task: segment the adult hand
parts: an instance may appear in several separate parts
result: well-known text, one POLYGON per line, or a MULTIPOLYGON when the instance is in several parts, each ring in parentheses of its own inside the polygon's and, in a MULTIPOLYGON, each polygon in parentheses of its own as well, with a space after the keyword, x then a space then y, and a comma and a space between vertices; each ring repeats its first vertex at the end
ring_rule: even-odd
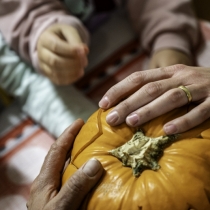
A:
POLYGON ((163 49, 154 53, 151 58, 150 63, 150 68, 152 69, 156 68, 165 67, 177 64, 184 64, 189 66, 193 65, 193 63, 189 56, 186 54, 182 52, 175 49, 163 49))
POLYGON ((180 107, 188 103, 188 98, 183 90, 177 87, 185 85, 192 95, 192 102, 196 102, 198 105, 185 115, 166 123, 163 128, 166 134, 172 134, 184 132, 198 125, 210 117, 210 68, 195 67, 191 67, 183 65, 176 65, 168 67, 137 72, 132 74, 108 90, 102 99, 99 103, 99 106, 104 109, 107 109, 115 105, 117 105, 109 114, 106 119, 109 124, 113 126, 117 125, 125 121, 128 125, 133 127, 138 126, 152 119, 178 107, 180 107))
POLYGON ((42 71, 45 75, 51 79, 51 81, 58 85, 68 85, 76 81, 84 75, 84 68, 88 65, 87 55, 89 51, 87 45, 83 44, 79 35, 76 29, 71 26, 67 25, 58 24, 54 24, 45 30, 40 36, 38 40, 37 46, 39 65, 42 71))
POLYGON ((33 183, 31 189, 29 201, 28 200, 27 205, 28 209, 33 210, 54 210, 52 209, 60 210, 64 210, 69 209, 74 210, 78 209, 82 201, 86 195, 97 182, 103 174, 103 170, 102 166, 99 161, 95 159, 91 159, 86 163, 66 182, 64 186, 60 189, 61 185, 61 179, 65 163, 70 149, 77 134, 84 123, 82 120, 78 120, 65 130, 65 131, 51 147, 46 157, 40 173, 33 183))

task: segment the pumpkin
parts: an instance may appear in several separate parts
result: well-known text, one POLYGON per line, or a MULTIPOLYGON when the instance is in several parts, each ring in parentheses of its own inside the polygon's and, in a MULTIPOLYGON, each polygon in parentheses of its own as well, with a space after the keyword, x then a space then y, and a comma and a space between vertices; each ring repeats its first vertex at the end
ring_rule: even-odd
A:
MULTIPOLYGON (((137 177, 133 176, 131 167, 124 167, 119 159, 112 155, 108 152, 128 142, 136 131, 136 128, 131 128, 124 124, 114 127, 109 126, 106 122, 106 116, 110 110, 105 111, 100 109, 93 114, 82 128, 75 140, 71 155, 71 161, 63 174, 62 185, 80 167, 89 159, 94 157, 101 162, 105 170, 104 175, 96 187, 90 193, 84 202, 86 204, 80 208, 85 208, 89 210, 102 210, 106 209, 111 210, 169 210, 188 210, 192 209, 199 210, 210 210, 210 119, 200 125, 186 132, 179 135, 178 138, 165 148, 163 154, 158 161, 160 168, 156 171, 148 169, 142 171, 141 175, 137 177)), ((146 136, 152 137, 156 137, 164 135, 162 128, 165 123, 188 112, 193 106, 187 106, 176 109, 166 114, 156 118, 139 127, 144 131, 146 136)))

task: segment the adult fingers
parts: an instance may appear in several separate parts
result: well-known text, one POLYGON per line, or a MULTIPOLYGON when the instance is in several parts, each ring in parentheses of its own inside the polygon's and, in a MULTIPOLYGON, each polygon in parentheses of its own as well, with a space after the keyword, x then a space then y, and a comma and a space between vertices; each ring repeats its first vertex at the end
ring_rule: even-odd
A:
MULTIPOLYGON (((136 114, 137 110, 140 109, 141 114, 144 113, 144 115, 149 112, 153 117, 155 111, 156 112, 160 113, 160 112, 157 105, 161 105, 160 106, 159 108, 163 111, 167 110, 171 106, 178 105, 178 102, 177 104, 169 100, 165 99, 162 100, 162 95, 166 92, 171 90, 175 88, 173 87, 178 87, 182 81, 175 78, 168 78, 170 79, 158 80, 160 81, 151 82, 145 85, 129 97, 117 105, 107 116, 106 120, 110 125, 114 126, 122 123, 129 114, 133 113, 132 116, 127 117, 127 122, 130 126, 134 126, 139 125, 142 120, 137 120, 133 112, 136 114), (163 109, 163 106, 164 108, 167 103, 167 107, 163 109), (156 105, 157 106, 152 105, 155 103, 156 105), (136 120, 136 123, 132 122, 136 120), (151 102, 154 100, 156 101, 155 102, 151 102), (159 100, 155 100, 156 98, 159 100)), ((185 102, 186 97, 183 97, 183 98, 185 102)), ((177 93, 181 92, 179 89, 177 93)))
MULTIPOLYGON (((159 97, 137 110, 131 114, 126 118, 126 122, 129 126, 133 126, 134 127, 142 124, 152 119, 168 112, 174 109, 182 106, 188 103, 189 101, 188 97, 187 97, 185 92, 182 89, 178 88, 173 88, 163 94, 159 97)), ((195 85, 190 85, 192 86, 187 86, 187 89, 190 91, 192 98, 193 101, 198 101, 204 99, 206 96, 206 92, 201 89, 203 88, 198 87, 195 85)))
POLYGON ((186 131, 200 124, 206 120, 210 117, 210 99, 206 100, 197 106, 189 112, 183 116, 180 117, 172 121, 171 121, 164 125, 164 130, 167 135, 185 132, 186 131))
POLYGON ((123 99, 127 97, 136 91, 144 85, 151 82, 161 80, 172 77, 175 73, 177 71, 183 70, 186 67, 183 65, 177 65, 173 66, 164 68, 154 69, 143 71, 136 72, 132 74, 111 88, 107 91, 99 103, 99 107, 104 108, 102 109, 107 109, 115 105, 121 101, 123 99))
POLYGON ((39 175, 36 180, 39 184, 39 186, 38 184, 39 189, 43 189, 46 185, 54 186, 55 188, 59 186, 60 182, 60 179, 66 159, 67 159, 67 155, 73 143, 76 136, 83 125, 84 123, 81 119, 77 119, 71 126, 67 128, 61 136, 53 144, 50 149, 46 157, 42 167, 39 175))
POLYGON ((98 160, 94 159, 91 159, 82 166, 65 184, 61 189, 57 196, 52 201, 49 205, 52 206, 59 206, 58 210, 60 209, 64 210, 66 209, 77 210, 81 204, 83 200, 90 190, 94 187, 101 177, 103 173, 103 168, 101 164, 98 160))
POLYGON ((187 98, 185 93, 181 89, 177 88, 174 88, 166 92, 159 97, 152 101, 146 105, 138 109, 126 117, 126 122, 128 125, 133 127, 138 126, 150 120, 168 112, 174 109, 182 106, 188 103, 188 98, 187 98))

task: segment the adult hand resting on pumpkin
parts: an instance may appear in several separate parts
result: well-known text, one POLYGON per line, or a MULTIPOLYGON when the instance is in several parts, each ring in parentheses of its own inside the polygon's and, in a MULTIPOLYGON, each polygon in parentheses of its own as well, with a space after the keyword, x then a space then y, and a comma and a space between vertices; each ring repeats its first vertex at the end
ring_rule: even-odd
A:
POLYGON ((109 113, 106 119, 109 124, 113 126, 117 125, 125 121, 130 126, 137 126, 178 107, 180 107, 188 103, 192 95, 192 102, 197 103, 197 106, 186 114, 165 124, 163 128, 166 134, 171 134, 180 133, 188 130, 203 122, 210 117, 210 68, 195 67, 191 67, 183 65, 176 65, 167 67, 136 72, 132 74, 108 90, 99 103, 100 108, 107 109, 115 105, 117 106, 109 113), (188 89, 182 90, 179 86, 184 86, 188 89))
POLYGON ((50 78, 51 81, 58 85, 68 85, 76 81, 81 78, 84 74, 84 69, 88 63, 87 56, 88 52, 88 48, 82 41, 80 36, 78 32, 74 27, 67 25, 58 24, 54 24, 45 30, 40 36, 38 40, 37 47, 39 63, 41 70, 46 76, 50 78))
POLYGON ((97 182, 103 174, 103 169, 101 163, 95 159, 92 159, 85 163, 67 182, 60 190, 61 184, 61 180, 62 174, 66 160, 69 155, 69 151, 72 145, 77 134, 84 123, 82 120, 77 120, 68 128, 64 132, 52 146, 46 157, 40 173, 33 183, 31 189, 29 201, 28 200, 27 205, 28 209, 35 210, 41 210, 55 209, 60 210, 69 209, 74 210, 78 209, 82 201, 86 195, 97 182))

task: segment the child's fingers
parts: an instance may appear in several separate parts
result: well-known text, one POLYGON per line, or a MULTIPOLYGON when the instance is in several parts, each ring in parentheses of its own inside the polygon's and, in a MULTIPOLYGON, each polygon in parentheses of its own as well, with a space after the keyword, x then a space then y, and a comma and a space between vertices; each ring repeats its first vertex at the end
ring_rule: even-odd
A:
POLYGON ((79 47, 84 48, 84 44, 81 38, 80 37, 80 36, 76 29, 70 26, 66 25, 60 25, 60 31, 62 34, 64 38, 67 42, 68 43, 72 46, 75 47, 79 47))
POLYGON ((54 53, 47 49, 43 48, 40 53, 39 56, 39 60, 44 63, 51 67, 54 70, 52 71, 56 71, 67 70, 76 71, 81 68, 80 59, 78 57, 73 59, 74 58, 68 58, 60 56, 54 53))
POLYGON ((66 40, 72 47, 76 52, 81 62, 81 66, 83 67, 87 66, 87 55, 89 51, 87 45, 85 45, 82 41, 78 32, 76 29, 70 26, 66 25, 61 25, 60 29, 63 36, 66 40))
POLYGON ((41 49, 45 48, 52 52, 61 56, 70 57, 74 58, 75 56, 76 58, 77 54, 74 48, 67 44, 65 40, 61 39, 57 34, 52 32, 47 32, 49 33, 45 33, 40 37, 38 45, 39 45, 38 50, 43 50, 41 49))
POLYGON ((84 71, 83 69, 79 69, 76 71, 62 70, 58 71, 51 68, 51 67, 44 63, 40 63, 40 67, 45 75, 46 76, 55 84, 58 85, 68 85, 73 83, 83 76, 84 75, 84 71))

